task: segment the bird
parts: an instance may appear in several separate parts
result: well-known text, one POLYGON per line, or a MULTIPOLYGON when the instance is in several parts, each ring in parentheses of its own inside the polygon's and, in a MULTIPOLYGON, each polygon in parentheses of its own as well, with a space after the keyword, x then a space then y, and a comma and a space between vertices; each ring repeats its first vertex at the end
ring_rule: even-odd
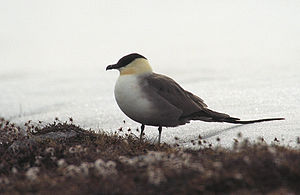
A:
POLYGON ((108 65, 105 70, 117 69, 120 74, 116 82, 114 90, 115 99, 120 109, 131 119, 141 124, 140 141, 142 139, 145 126, 157 126, 159 132, 158 141, 160 145, 161 139, 162 127, 174 127, 188 123, 193 120, 198 120, 208 122, 221 122, 237 124, 246 124, 277 120, 284 120, 284 118, 269 118, 254 120, 242 120, 224 113, 214 111, 208 108, 208 107, 200 97, 184 89, 175 81, 171 78, 167 76, 153 72, 152 68, 147 58, 137 53, 131 53, 121 58, 116 64, 108 65))

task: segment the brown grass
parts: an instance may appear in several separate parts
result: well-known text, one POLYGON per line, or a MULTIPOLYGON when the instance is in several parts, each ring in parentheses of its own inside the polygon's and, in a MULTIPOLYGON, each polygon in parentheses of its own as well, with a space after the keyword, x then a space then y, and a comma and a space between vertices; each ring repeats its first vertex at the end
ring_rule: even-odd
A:
POLYGON ((70 122, 61 123, 57 121, 42 128, 30 124, 30 122, 25 125, 28 135, 24 136, 20 132, 21 128, 14 125, 3 119, 0 119, 0 133, 1 137, 0 152, 0 194, 22 194, 26 193, 43 194, 183 194, 267 194, 292 193, 297 194, 300 190, 300 150, 276 145, 268 145, 263 142, 251 144, 245 140, 235 144, 231 150, 220 147, 215 148, 202 146, 198 149, 184 149, 164 144, 160 146, 152 144, 147 141, 140 142, 138 138, 132 134, 121 136, 117 133, 109 134, 103 132, 99 133, 84 130, 70 122), (70 137, 54 137, 48 136, 62 133, 67 135, 71 132, 70 137))

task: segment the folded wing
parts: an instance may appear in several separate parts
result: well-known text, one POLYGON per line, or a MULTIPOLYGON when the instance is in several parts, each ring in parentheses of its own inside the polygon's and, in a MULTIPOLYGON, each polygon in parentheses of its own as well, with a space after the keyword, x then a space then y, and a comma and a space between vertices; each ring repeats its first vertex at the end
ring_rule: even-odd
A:
POLYGON ((148 86, 160 96, 166 100, 171 104, 182 111, 181 119, 196 120, 212 121, 216 121, 216 118, 220 119, 223 118, 230 118, 230 116, 226 114, 216 112, 211 110, 207 108, 207 106, 201 98, 185 90, 176 82, 172 79, 166 76, 154 73, 145 78, 148 86))

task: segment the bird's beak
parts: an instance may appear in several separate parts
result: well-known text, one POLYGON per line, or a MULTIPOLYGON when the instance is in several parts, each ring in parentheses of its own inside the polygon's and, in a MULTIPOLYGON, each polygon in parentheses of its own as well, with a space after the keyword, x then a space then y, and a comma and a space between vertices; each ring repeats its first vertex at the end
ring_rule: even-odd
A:
POLYGON ((114 65, 110 65, 106 67, 106 71, 109 70, 113 69, 117 69, 117 64, 112 64, 114 65))

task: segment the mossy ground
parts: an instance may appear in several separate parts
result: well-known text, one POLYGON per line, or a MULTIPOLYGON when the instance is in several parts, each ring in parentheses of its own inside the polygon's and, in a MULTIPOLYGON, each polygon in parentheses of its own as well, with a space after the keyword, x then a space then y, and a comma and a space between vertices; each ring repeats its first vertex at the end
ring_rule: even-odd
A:
MULTIPOLYGON (((138 138, 129 132, 123 137, 117 133, 111 134, 102 132, 98 133, 82 129, 71 122, 57 122, 41 127, 35 127, 29 123, 25 125, 28 134, 25 136, 20 133, 21 128, 1 118, 0 123, 1 138, 0 143, 0 194, 22 194, 26 193, 41 194, 181 194, 273 194, 300 193, 300 150, 276 145, 268 145, 263 142, 250 143, 246 140, 235 143, 232 149, 217 147, 202 146, 197 149, 185 149, 165 144, 158 146, 146 140, 140 142, 138 138), (55 137, 51 138, 53 134, 64 133, 69 136, 55 137)), ((199 144, 204 140, 199 139, 199 144)))

